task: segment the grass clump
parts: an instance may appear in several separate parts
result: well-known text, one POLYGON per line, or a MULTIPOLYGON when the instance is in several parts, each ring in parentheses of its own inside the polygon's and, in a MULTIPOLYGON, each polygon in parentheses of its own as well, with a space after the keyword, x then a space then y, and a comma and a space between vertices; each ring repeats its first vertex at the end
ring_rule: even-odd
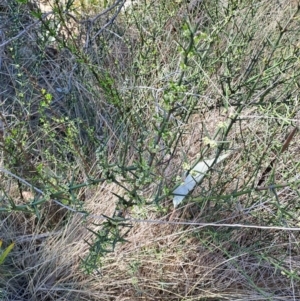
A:
POLYGON ((264 1, 158 1, 116 2, 50 1, 41 6, 37 1, 3 1, 0 7, 1 17, 4 21, 1 49, 0 79, 3 85, 0 119, 2 162, 1 207, 1 227, 6 249, 13 241, 15 245, 1 266, 0 293, 3 300, 141 300, 297 300, 299 296, 298 250, 299 230, 298 198, 299 172, 297 141, 299 116, 298 91, 299 74, 297 33, 299 29, 299 7, 292 1, 279 1, 275 4, 264 1), (232 154, 221 164, 212 166, 198 185, 175 210, 171 207, 173 190, 183 181, 182 173, 190 171, 201 160, 221 157, 226 151, 232 154))

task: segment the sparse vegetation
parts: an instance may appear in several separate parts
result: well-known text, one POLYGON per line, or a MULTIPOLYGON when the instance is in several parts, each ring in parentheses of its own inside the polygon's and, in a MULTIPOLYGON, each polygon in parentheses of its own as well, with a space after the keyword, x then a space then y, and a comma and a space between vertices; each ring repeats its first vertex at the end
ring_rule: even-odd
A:
POLYGON ((1 196, 0 296, 1 300, 230 300, 300 300, 299 243, 299 186, 300 182, 299 157, 299 52, 300 6, 297 1, 287 0, 270 1, 236 0, 125 1, 121 0, 69 1, 1 0, 0 5, 0 102, 1 196), (213 164, 203 178, 178 207, 172 208, 173 191, 200 160, 215 158, 215 164, 224 153, 230 153, 229 157, 217 165, 213 164))

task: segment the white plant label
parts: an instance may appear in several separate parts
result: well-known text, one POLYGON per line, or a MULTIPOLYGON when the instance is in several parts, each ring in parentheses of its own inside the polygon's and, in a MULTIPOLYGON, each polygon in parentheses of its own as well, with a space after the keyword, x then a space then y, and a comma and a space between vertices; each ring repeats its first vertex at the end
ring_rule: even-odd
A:
MULTIPOLYGON (((173 200, 173 204, 175 208, 179 205, 188 194, 188 193, 194 189, 197 183, 199 183, 209 169, 212 165, 215 160, 216 159, 212 159, 208 160, 205 160, 196 164, 194 168, 190 171, 188 175, 185 179, 184 183, 177 187, 173 192, 174 197, 173 200)), ((231 153, 228 153, 218 157, 216 164, 222 161, 228 157, 231 153)))

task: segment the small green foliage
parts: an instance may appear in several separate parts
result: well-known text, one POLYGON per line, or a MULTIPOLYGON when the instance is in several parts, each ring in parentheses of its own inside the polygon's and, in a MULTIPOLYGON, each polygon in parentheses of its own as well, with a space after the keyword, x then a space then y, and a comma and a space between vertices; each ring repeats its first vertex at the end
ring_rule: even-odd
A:
POLYGON ((108 253, 114 252, 117 243, 125 243, 126 239, 125 238, 132 226, 131 224, 126 222, 124 218, 118 216, 110 217, 104 216, 107 220, 101 225, 101 229, 99 231, 95 231, 91 229, 87 229, 94 234, 95 238, 92 243, 88 242, 90 249, 89 255, 82 261, 83 267, 86 273, 90 274, 101 265, 101 259, 108 253))

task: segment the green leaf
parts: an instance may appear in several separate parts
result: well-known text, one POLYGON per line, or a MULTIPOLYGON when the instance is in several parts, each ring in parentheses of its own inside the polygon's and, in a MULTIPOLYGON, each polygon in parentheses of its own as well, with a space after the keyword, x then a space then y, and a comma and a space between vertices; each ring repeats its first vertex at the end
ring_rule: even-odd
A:
MULTIPOLYGON (((4 251, 0 256, 0 265, 2 264, 10 252, 13 248, 14 247, 14 243, 11 243, 4 251)), ((2 241, 0 241, 0 248, 2 245, 2 241)))
POLYGON ((36 18, 39 19, 43 18, 42 17, 42 13, 39 9, 39 11, 31 11, 31 15, 36 18))

